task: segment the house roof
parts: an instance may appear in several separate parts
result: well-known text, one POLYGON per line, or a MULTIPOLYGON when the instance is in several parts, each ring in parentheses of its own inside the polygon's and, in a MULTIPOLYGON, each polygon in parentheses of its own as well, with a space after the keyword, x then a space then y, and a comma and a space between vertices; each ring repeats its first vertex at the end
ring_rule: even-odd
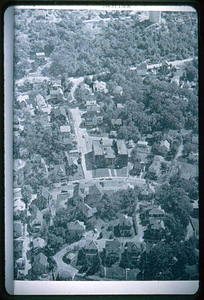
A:
POLYGON ((94 215, 97 211, 98 210, 94 207, 95 208, 92 208, 88 205, 85 203, 81 203, 80 206, 80 208, 84 215, 88 218, 93 216, 93 213, 94 215))
POLYGON ((13 224, 14 232, 15 232, 19 235, 21 235, 22 229, 22 225, 21 221, 14 221, 13 224))
POLYGON ((61 115, 63 115, 66 119, 67 115, 65 108, 60 106, 61 107, 57 107, 57 108, 53 110, 54 116, 57 117, 61 115))
POLYGON ((155 155, 154 157, 154 161, 164 162, 164 157, 163 156, 155 155))
POLYGON ((103 150, 105 158, 111 158, 109 159, 115 158, 115 153, 111 146, 103 146, 103 150))
POLYGON ((198 144, 198 136, 197 135, 193 135, 192 138, 192 143, 198 144))
POLYGON ((145 141, 143 141, 139 140, 137 143, 138 146, 147 146, 149 144, 145 141))
POLYGON ((132 217, 126 216, 128 215, 120 215, 119 219, 119 223, 120 225, 133 226, 133 222, 132 217))
POLYGON ((68 134, 71 130, 71 128, 68 124, 67 126, 60 126, 60 132, 68 132, 68 134))
POLYGON ((98 250, 98 246, 96 242, 93 240, 86 240, 86 242, 85 247, 84 245, 85 250, 90 250, 91 249, 98 250))
POLYGON ((81 222, 77 220, 73 222, 70 222, 68 225, 68 229, 73 230, 85 230, 86 226, 85 228, 84 222, 81 222))
POLYGON ((100 141, 96 140, 94 140, 92 144, 95 155, 103 155, 103 151, 100 141))
POLYGON ((152 161, 154 162, 150 165, 149 169, 149 172, 156 173, 160 170, 161 165, 160 161, 152 161))
POLYGON ((106 250, 110 251, 114 251, 118 253, 120 250, 120 243, 119 241, 115 239, 116 240, 110 241, 106 241, 105 248, 106 250))
POLYGON ((159 208, 153 208, 149 211, 149 215, 162 215, 160 214, 164 215, 164 210, 163 210, 159 208))
POLYGON ((86 186, 80 183, 81 184, 77 184, 74 188, 74 196, 81 196, 79 197, 84 198, 86 196, 85 191, 86 186))
POLYGON ((90 101, 86 101, 86 105, 89 106, 93 106, 97 105, 96 100, 92 100, 90 101))
POLYGON ((29 101, 29 95, 19 95, 17 99, 17 101, 21 103, 21 102, 25 101, 25 103, 28 99, 29 101))
POLYGON ((166 139, 165 141, 161 141, 160 147, 164 146, 165 147, 166 147, 168 151, 170 148, 170 144, 166 139))
POLYGON ((128 252, 135 251, 141 252, 142 250, 141 243, 137 242, 126 242, 125 245, 124 245, 128 252))
POLYGON ((25 206, 26 206, 24 202, 20 199, 19 198, 15 200, 14 203, 14 211, 19 210, 23 210, 21 211, 25 210, 25 206))
POLYGON ((118 153, 120 155, 127 155, 128 153, 125 142, 124 140, 118 140, 116 141, 117 145, 118 153))
POLYGON ((41 192, 41 194, 44 198, 48 199, 50 195, 49 190, 49 189, 50 188, 46 187, 43 186, 41 192))
POLYGON ((46 243, 45 240, 39 237, 37 238, 36 238, 32 240, 33 246, 33 248, 39 248, 37 247, 41 248, 45 247, 46 243))
POLYGON ((114 125, 122 125, 122 119, 118 118, 120 119, 111 119, 111 124, 114 125))
POLYGON ((45 266, 47 266, 48 262, 47 261, 47 256, 46 256, 41 252, 35 256, 34 257, 34 263, 37 264, 41 264, 45 266))
POLYGON ((71 260, 75 258, 77 255, 76 253, 70 253, 66 256, 67 258, 67 259, 71 260))
POLYGON ((124 109, 124 105, 120 103, 117 103, 117 109, 124 109))
POLYGON ((43 52, 38 52, 40 53, 36 53, 37 58, 38 57, 43 56, 45 56, 45 53, 43 52))
POLYGON ((102 195, 103 194, 101 186, 97 181, 97 183, 91 186, 89 186, 89 195, 102 195))
POLYGON ((152 222, 151 229, 155 230, 164 229, 165 229, 165 226, 163 221, 159 222, 155 220, 152 222))
POLYGON ((72 279, 74 278, 76 273, 78 272, 78 270, 73 268, 68 271, 67 270, 65 271, 64 269, 58 268, 57 273, 57 274, 60 278, 67 279, 72 279))

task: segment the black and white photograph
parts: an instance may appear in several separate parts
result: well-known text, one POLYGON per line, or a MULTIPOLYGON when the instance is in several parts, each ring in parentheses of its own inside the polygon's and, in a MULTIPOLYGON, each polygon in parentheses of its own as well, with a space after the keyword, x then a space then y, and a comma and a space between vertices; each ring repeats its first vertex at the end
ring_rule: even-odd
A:
POLYGON ((70 281, 121 282, 170 281, 199 281, 199 189, 198 70, 198 18, 196 10, 188 5, 182 9, 146 7, 140 9, 136 6, 118 7, 99 6, 95 7, 28 7, 14 6, 13 43, 13 210, 13 269, 15 281, 70 281))

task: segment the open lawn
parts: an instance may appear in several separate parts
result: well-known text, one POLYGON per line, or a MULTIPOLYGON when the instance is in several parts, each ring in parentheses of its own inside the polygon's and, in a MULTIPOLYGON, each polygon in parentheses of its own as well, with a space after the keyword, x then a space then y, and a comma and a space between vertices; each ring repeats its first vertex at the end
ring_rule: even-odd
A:
POLYGON ((117 177, 127 177, 127 167, 123 167, 125 168, 117 169, 116 168, 117 177))
POLYGON ((97 169, 92 171, 92 174, 93 178, 105 177, 109 177, 110 175, 109 176, 109 172, 108 168, 100 168, 102 169, 97 169))

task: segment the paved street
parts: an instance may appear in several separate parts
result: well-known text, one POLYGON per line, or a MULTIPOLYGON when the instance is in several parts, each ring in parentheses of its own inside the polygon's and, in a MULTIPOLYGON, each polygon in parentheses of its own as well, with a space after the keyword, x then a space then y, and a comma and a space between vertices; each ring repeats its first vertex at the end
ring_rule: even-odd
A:
POLYGON ((87 180, 91 180, 92 178, 92 171, 88 171, 86 168, 85 155, 86 154, 88 153, 86 145, 86 142, 82 135, 84 135, 86 130, 79 127, 81 123, 81 116, 78 108, 72 108, 71 111, 75 125, 75 131, 76 139, 78 147, 79 152, 81 152, 81 162, 84 173, 85 179, 87 180))

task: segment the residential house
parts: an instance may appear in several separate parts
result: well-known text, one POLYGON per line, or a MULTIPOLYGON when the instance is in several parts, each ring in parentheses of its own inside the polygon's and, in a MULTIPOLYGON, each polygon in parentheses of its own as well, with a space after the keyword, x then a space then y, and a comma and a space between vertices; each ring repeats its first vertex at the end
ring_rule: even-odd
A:
POLYGON ((128 151, 124 140, 117 140, 115 141, 114 139, 113 144, 115 143, 116 147, 117 151, 116 149, 117 163, 117 167, 123 167, 127 166, 128 162, 128 151))
POLYGON ((21 108, 26 107, 28 103, 29 97, 29 95, 20 95, 17 97, 17 101, 18 101, 21 108))
POLYGON ((93 208, 88 205, 89 204, 84 203, 80 203, 79 206, 79 208, 84 216, 87 218, 91 218, 97 211, 96 207, 93 208))
POLYGON ((87 258, 95 257, 98 253, 98 246, 96 241, 92 240, 86 240, 86 243, 83 249, 85 253, 87 258))
POLYGON ((96 91, 107 93, 108 91, 108 89, 106 87, 106 83, 102 81, 98 82, 100 81, 94 81, 92 86, 92 90, 95 94, 96 91))
POLYGON ((85 198, 88 192, 88 188, 87 185, 79 183, 75 185, 73 193, 73 198, 72 198, 74 203, 76 203, 80 202, 80 203, 84 202, 84 198, 85 198))
POLYGON ((148 143, 149 142, 139 140, 137 143, 137 148, 140 149, 147 149, 148 143))
POLYGON ((36 97, 37 106, 41 109, 42 108, 46 108, 47 107, 47 103, 45 101, 44 97, 42 95, 38 94, 36 97))
POLYGON ((103 195, 103 192, 100 184, 97 182, 96 184, 89 186, 89 192, 87 196, 89 204, 91 201, 92 203, 96 203, 100 201, 103 195))
POLYGON ((64 123, 66 123, 68 120, 68 113, 66 108, 62 106, 60 106, 58 107, 52 111, 52 116, 53 114, 54 118, 60 120, 64 123))
POLYGON ((141 76, 145 76, 147 73, 147 64, 148 63, 144 62, 142 63, 136 67, 137 73, 137 74, 141 76))
POLYGON ((18 221, 14 221, 13 224, 13 230, 14 238, 18 238, 22 236, 23 234, 23 225, 20 220, 18 221))
POLYGON ((36 238, 35 237, 32 241, 33 249, 35 252, 38 252, 40 249, 45 247, 46 245, 46 244, 45 240, 39 237, 36 238))
POLYGON ((120 242, 116 239, 115 239, 111 241, 107 240, 105 243, 105 248, 106 258, 110 257, 108 258, 115 260, 117 259, 118 260, 120 259, 121 251, 120 242))
POLYGON ((63 190, 62 190, 60 194, 57 195, 56 211, 58 211, 62 209, 66 209, 67 208, 66 204, 70 196, 71 195, 67 192, 69 191, 63 190))
POLYGON ((128 153, 125 142, 124 140, 114 140, 113 142, 109 139, 101 139, 100 141, 96 140, 93 141, 92 146, 93 161, 98 168, 113 167, 116 162, 117 166, 118 167, 122 167, 127 165, 128 159, 128 153))
POLYGON ((149 242, 154 242, 161 241, 161 240, 164 236, 165 230, 165 226, 163 220, 155 219, 155 218, 150 220, 150 224, 148 224, 147 228, 144 232, 144 239, 149 242))
POLYGON ((170 143, 166 140, 162 141, 161 141, 160 145, 160 149, 163 151, 167 151, 167 153, 170 149, 170 143))
POLYGON ((96 100, 89 100, 91 101, 86 101, 86 103, 87 113, 92 112, 96 112, 100 110, 100 106, 96 103, 96 100))
POLYGON ((192 150, 188 157, 189 160, 194 162, 198 162, 199 155, 198 152, 192 152, 192 150))
POLYGON ((69 169, 69 173, 75 173, 77 171, 78 167, 78 158, 73 156, 72 158, 71 154, 70 156, 67 151, 65 151, 65 155, 64 160, 66 168, 67 169, 69 169))
POLYGON ((139 262, 141 255, 144 251, 145 246, 144 245, 144 244, 137 242, 133 242, 129 241, 131 242, 126 242, 124 246, 126 252, 127 252, 129 260, 134 264, 139 262))
POLYGON ((123 104, 119 103, 117 103, 117 110, 119 113, 124 111, 125 107, 123 104))
POLYGON ((36 59, 40 61, 45 61, 45 53, 43 52, 38 52, 40 53, 36 53, 36 59))
POLYGON ((73 281, 75 277, 75 276, 78 272, 78 270, 73 268, 68 270, 63 270, 65 269, 58 268, 56 272, 55 273, 55 280, 60 281, 73 281))
POLYGON ((88 112, 85 118, 85 122, 86 126, 96 126, 102 123, 103 119, 103 115, 102 117, 99 113, 93 111, 89 111, 89 114, 88 112))
POLYGON ((148 212, 149 217, 159 219, 163 219, 165 214, 164 210, 158 207, 155 207, 150 210, 148 212))
POLYGON ((68 223, 68 231, 71 238, 77 238, 75 237, 81 238, 83 235, 85 231, 86 226, 85 228, 84 222, 81 222, 77 220, 76 221, 68 223))
POLYGON ((52 181, 56 182, 59 182, 64 179, 66 179, 66 172, 64 164, 59 164, 61 165, 54 165, 56 166, 51 165, 49 166, 49 170, 48 179, 49 177, 52 181))
POLYGON ((198 135, 192 135, 192 142, 194 145, 198 145, 199 141, 198 139, 198 135))
POLYGON ((122 124, 122 119, 120 118, 116 119, 111 119, 111 122, 112 126, 121 126, 122 124))
POLYGON ((21 147, 20 146, 19 151, 20 158, 24 159, 28 158, 30 154, 28 149, 26 148, 21 147))
POLYGON ((117 136, 117 131, 110 131, 109 137, 112 138, 116 138, 117 136))
POLYGON ((23 201, 19 198, 18 198, 14 200, 14 204, 13 211, 15 216, 20 216, 21 212, 25 211, 26 206, 24 202, 25 201, 23 201))
POLYGON ((34 257, 34 261, 32 267, 34 271, 37 275, 42 275, 47 273, 48 271, 48 267, 49 265, 47 260, 47 256, 46 256, 41 252, 35 256, 34 257))
POLYGON ((34 164, 41 164, 42 163, 42 159, 41 155, 37 154, 33 154, 31 158, 31 162, 34 164))
POLYGON ((32 231, 32 233, 39 233, 42 227, 43 223, 43 213, 37 209, 37 210, 36 214, 32 215, 31 214, 31 218, 29 222, 30 227, 32 231))
POLYGON ((152 23, 160 23, 161 21, 161 11, 150 11, 149 14, 149 21, 152 23))
POLYGON ((152 177, 158 179, 161 174, 161 162, 156 160, 156 161, 154 160, 150 166, 148 170, 148 175, 152 177))
POLYGON ((113 91, 114 94, 121 96, 123 95, 123 88, 120 86, 116 86, 113 91))
POLYGON ((120 236, 127 237, 133 236, 134 232, 133 225, 133 221, 132 217, 130 217, 126 215, 120 215, 119 220, 119 228, 120 236))
POLYGON ((199 238, 199 219, 190 217, 190 221, 193 228, 194 234, 194 235, 198 240, 199 238))
POLYGON ((73 265, 75 265, 77 260, 77 253, 69 252, 71 253, 68 253, 65 257, 66 260, 68 264, 73 265))
POLYGON ((63 93, 62 89, 54 90, 56 89, 51 89, 50 92, 50 99, 51 103, 55 103, 54 104, 58 103, 63 100, 63 93))

